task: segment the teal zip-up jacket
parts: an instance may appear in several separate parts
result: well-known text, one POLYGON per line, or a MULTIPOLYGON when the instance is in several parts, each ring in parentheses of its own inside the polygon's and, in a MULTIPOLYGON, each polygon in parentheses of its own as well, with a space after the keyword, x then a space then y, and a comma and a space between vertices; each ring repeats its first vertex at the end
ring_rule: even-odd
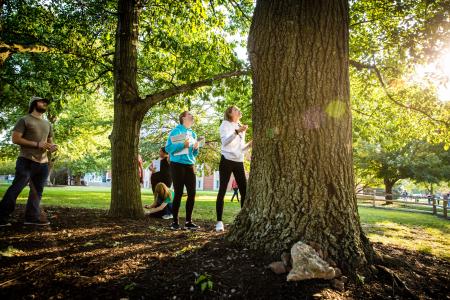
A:
POLYGON ((167 141, 165 146, 165 150, 169 153, 171 162, 179 163, 189 165, 194 165, 196 161, 195 157, 198 155, 198 149, 194 151, 193 146, 197 140, 197 136, 195 132, 191 129, 186 128, 184 125, 180 124, 173 129, 170 133, 167 141), (184 141, 177 143, 172 143, 172 137, 180 134, 185 134, 190 140, 190 144, 188 150, 188 154, 176 155, 174 154, 184 149, 184 141))

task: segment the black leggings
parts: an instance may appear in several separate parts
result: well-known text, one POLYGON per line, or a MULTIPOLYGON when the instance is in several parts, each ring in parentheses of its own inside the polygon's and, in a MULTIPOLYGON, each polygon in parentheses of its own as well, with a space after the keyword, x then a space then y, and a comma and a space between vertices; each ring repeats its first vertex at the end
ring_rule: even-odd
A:
POLYGON ((186 185, 187 195, 188 195, 186 205, 186 222, 192 222, 192 214, 194 206, 195 201, 196 187, 196 177, 193 165, 189 165, 172 162, 170 164, 175 195, 174 196, 172 209, 173 213, 173 222, 178 223, 178 214, 184 187, 186 185))
POLYGON ((244 166, 243 162, 235 162, 227 159, 222 155, 220 162, 219 169, 220 182, 219 191, 217 197, 216 205, 217 221, 222 221, 223 210, 224 204, 224 198, 229 181, 232 172, 238 185, 239 191, 241 195, 241 199, 240 203, 242 209, 246 195, 246 188, 247 182, 245 174, 244 166))

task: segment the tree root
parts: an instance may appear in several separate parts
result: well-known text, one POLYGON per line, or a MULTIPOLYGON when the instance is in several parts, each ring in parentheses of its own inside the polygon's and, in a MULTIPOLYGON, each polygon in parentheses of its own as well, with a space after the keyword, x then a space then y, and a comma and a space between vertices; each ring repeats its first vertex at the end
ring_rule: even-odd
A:
POLYGON ((412 292, 406 285, 404 281, 399 278, 395 273, 395 272, 388 268, 384 266, 380 265, 376 265, 376 267, 381 273, 386 275, 392 279, 392 287, 393 293, 395 293, 395 289, 393 288, 397 287, 405 293, 409 298, 414 299, 419 299, 419 297, 412 292))

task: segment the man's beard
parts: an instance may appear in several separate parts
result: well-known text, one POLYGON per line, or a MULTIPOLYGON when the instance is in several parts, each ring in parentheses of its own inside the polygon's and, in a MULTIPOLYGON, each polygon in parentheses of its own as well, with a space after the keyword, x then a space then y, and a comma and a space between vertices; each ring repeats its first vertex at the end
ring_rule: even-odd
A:
POLYGON ((45 113, 46 112, 46 108, 38 107, 36 107, 36 111, 40 113, 45 113))

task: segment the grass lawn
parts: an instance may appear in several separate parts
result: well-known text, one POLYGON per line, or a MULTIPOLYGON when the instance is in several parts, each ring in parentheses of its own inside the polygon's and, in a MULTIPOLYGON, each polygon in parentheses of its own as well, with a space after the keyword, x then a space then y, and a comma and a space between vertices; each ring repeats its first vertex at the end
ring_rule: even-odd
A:
MULTIPOLYGON (((365 207, 358 207, 363 227, 371 241, 382 243, 427 253, 450 260, 450 222, 431 215, 365 207)), ((104 187, 47 187, 44 191, 44 195, 41 205, 109 209, 110 193, 110 188, 104 187)), ((216 192, 208 192, 198 191, 194 211, 194 220, 198 219, 215 221, 215 202, 216 192)), ((230 203, 231 193, 228 193, 225 198, 224 223, 231 223, 241 207, 236 202, 230 203)), ((152 192, 145 188, 142 192, 144 205, 152 202, 152 192)), ((19 197, 18 203, 26 203, 29 188, 26 188, 19 197)), ((4 194, 8 186, 7 184, 0 184, 0 197, 4 194)), ((184 200, 179 215, 184 216, 184 200)))

